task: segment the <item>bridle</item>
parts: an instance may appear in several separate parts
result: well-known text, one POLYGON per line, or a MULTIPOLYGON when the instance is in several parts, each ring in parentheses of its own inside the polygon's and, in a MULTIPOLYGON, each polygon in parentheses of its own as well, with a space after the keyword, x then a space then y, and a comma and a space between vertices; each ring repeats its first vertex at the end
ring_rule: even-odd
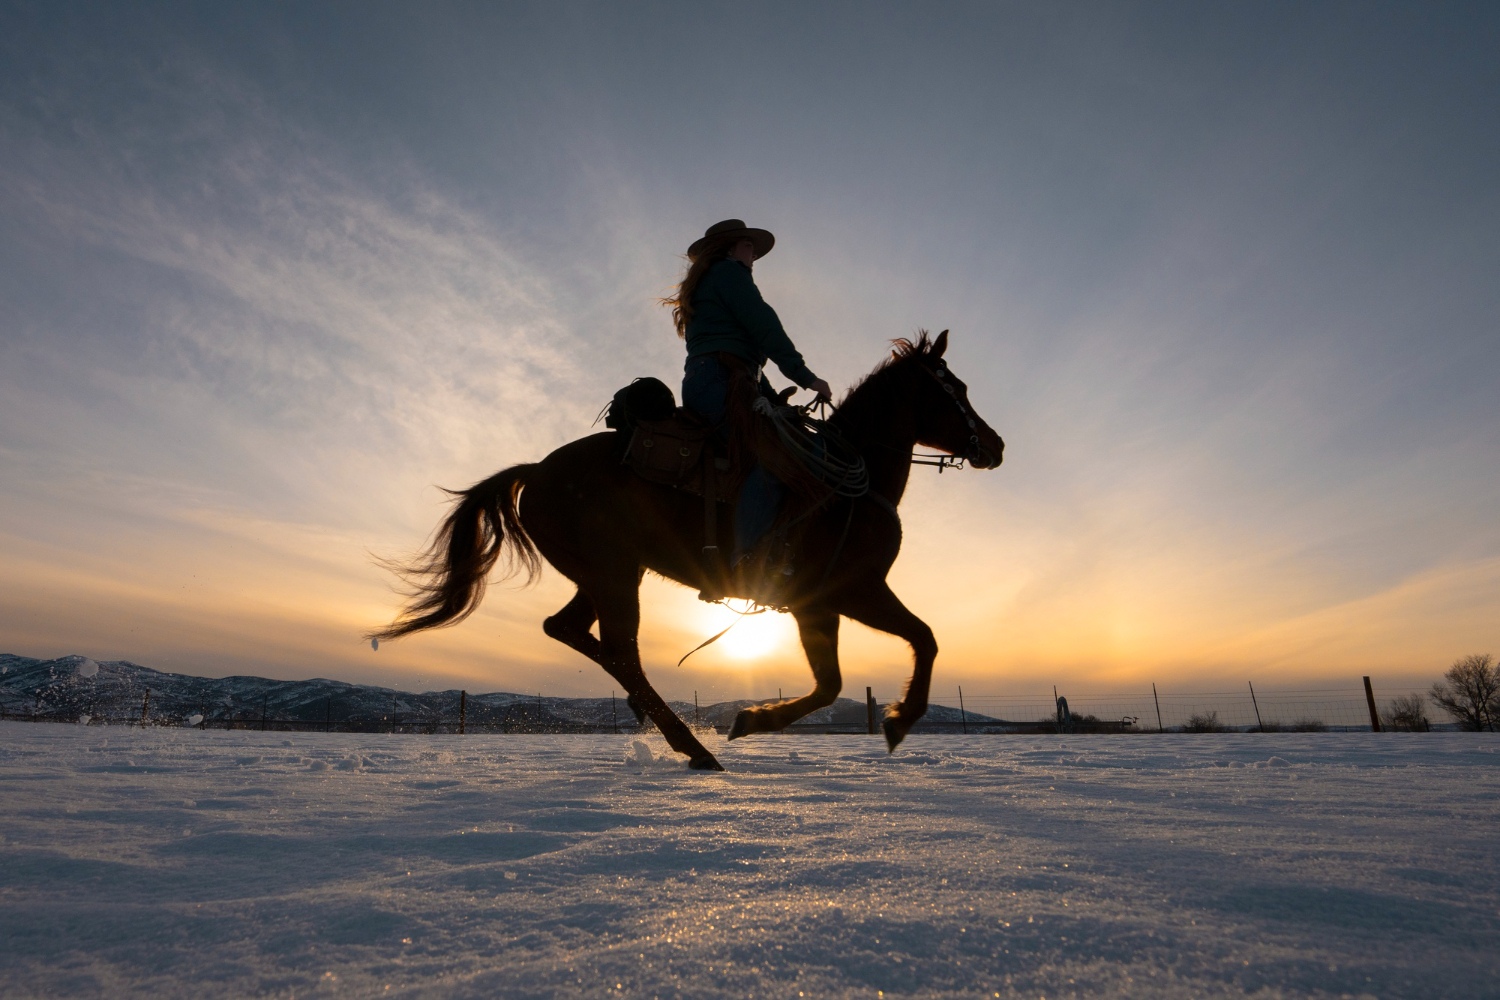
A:
POLYGON ((935 370, 921 364, 917 365, 943 388, 966 421, 971 433, 968 450, 962 455, 926 454, 913 453, 910 464, 934 466, 938 468, 940 473, 946 468, 962 469, 965 462, 978 463, 982 450, 977 433, 977 421, 960 398, 957 389, 944 379, 949 373, 940 360, 935 370))

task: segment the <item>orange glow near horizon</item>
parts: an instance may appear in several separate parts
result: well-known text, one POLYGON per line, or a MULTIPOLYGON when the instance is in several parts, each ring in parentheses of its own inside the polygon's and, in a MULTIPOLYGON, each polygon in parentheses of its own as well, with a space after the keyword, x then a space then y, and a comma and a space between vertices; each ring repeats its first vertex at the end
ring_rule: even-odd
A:
MULTIPOLYGON (((1100 690, 1146 687, 1151 681, 1200 688, 1220 677, 1294 686, 1369 672, 1423 686, 1460 654, 1484 650, 1487 602, 1500 584, 1500 558, 1430 570, 1385 590, 1330 602, 1296 591, 1262 568, 1160 547, 1132 552, 1103 544, 1126 571, 1099 555, 1087 570, 1048 563, 1046 534, 1028 539, 1002 514, 980 535, 982 491, 1003 472, 916 481, 905 505, 908 540, 890 579, 894 590, 935 629, 940 647, 934 691, 962 684, 975 694, 1038 688, 1060 681, 1100 690)), ((573 586, 549 568, 533 588, 497 580, 477 614, 457 627, 409 637, 372 652, 359 635, 393 615, 399 604, 389 576, 371 561, 370 552, 399 551, 395 532, 383 543, 360 531, 284 524, 191 505, 175 515, 151 501, 136 511, 128 500, 80 494, 51 503, 72 509, 67 544, 91 551, 87 565, 68 558, 62 540, 8 533, 0 550, 0 607, 5 625, 5 652, 47 657, 81 653, 99 660, 127 658, 160 669, 213 675, 324 676, 405 688, 542 689, 555 694, 599 695, 616 684, 601 669, 541 633, 541 621, 568 601, 573 586)), ((681 655, 738 618, 729 608, 704 604, 687 588, 649 576, 642 589, 641 652, 654 683, 672 698, 697 689, 709 698, 758 697, 779 687, 788 693, 809 690, 811 679, 791 617, 769 613, 743 617, 724 637, 677 667, 681 655)), ((839 649, 846 686, 898 691, 911 671, 906 643, 846 620, 839 649)), ((405 548, 442 509, 425 503, 410 512, 405 548)))

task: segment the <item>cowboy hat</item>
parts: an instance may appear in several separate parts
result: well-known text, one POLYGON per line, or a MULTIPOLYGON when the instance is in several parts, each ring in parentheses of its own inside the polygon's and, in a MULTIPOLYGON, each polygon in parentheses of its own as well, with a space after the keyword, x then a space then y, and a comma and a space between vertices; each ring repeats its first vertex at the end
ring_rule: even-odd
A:
POLYGON ((765 229, 748 228, 741 219, 728 219, 710 226, 705 232, 704 236, 692 244, 687 251, 688 258, 696 258, 703 250, 707 243, 717 237, 730 237, 752 240, 757 258, 765 257, 775 245, 775 236, 765 229))

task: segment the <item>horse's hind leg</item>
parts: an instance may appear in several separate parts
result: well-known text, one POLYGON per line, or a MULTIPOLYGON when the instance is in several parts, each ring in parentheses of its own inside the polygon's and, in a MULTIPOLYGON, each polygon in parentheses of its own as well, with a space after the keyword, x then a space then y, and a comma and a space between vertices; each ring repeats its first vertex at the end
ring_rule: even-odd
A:
POLYGON ((588 587, 593 605, 598 614, 600 663, 626 690, 634 707, 651 718, 672 749, 689 757, 689 767, 698 770, 723 770, 722 766, 676 715, 650 684, 641 665, 637 641, 639 628, 639 575, 588 587))
POLYGON ((854 596, 840 609, 843 614, 872 628, 899 636, 911 645, 914 655, 914 670, 902 700, 888 706, 882 727, 890 752, 902 742, 912 727, 926 713, 933 665, 937 652, 937 645, 931 629, 920 619, 906 608, 882 580, 876 586, 854 596))
POLYGON ((602 653, 599 641, 590 631, 597 618, 593 603, 582 590, 578 590, 570 601, 556 613, 543 621, 544 633, 576 650, 597 663, 602 663, 602 653))
POLYGON ((814 690, 805 696, 741 711, 737 714, 727 738, 731 740, 756 733, 779 731, 809 713, 833 703, 841 690, 841 678, 837 652, 839 617, 837 613, 822 609, 794 612, 803 646, 813 673, 815 685, 814 690))
MULTIPOLYGON (((603 649, 600 641, 590 631, 598 617, 592 600, 580 589, 562 609, 545 620, 543 624, 544 633, 581 653, 601 666, 605 666, 603 649)), ((638 725, 644 725, 646 716, 633 694, 627 693, 627 704, 635 715, 638 725)))

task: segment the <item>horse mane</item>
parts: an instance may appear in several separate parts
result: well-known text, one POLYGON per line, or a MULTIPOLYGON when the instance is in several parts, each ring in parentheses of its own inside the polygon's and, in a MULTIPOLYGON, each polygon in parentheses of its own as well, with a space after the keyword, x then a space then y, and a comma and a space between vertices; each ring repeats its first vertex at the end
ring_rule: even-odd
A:
POLYGON ((835 409, 842 409, 865 386, 876 381, 886 372, 930 355, 935 344, 926 329, 918 329, 916 342, 906 338, 896 338, 891 341, 892 347, 891 354, 851 387, 835 409))

